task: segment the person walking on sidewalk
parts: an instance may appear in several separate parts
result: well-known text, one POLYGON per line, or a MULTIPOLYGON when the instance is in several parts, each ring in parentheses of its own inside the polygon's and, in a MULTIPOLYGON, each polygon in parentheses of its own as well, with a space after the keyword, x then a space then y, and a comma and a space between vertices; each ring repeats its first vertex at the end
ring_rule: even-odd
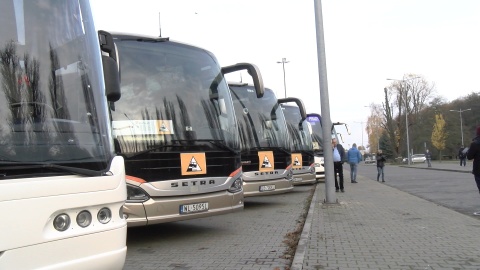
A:
POLYGON ((336 138, 333 138, 332 141, 333 155, 334 167, 335 183, 336 191, 337 193, 340 189, 342 193, 343 191, 344 193, 344 186, 343 169, 343 165, 345 158, 345 151, 342 145, 338 143, 336 138), (338 173, 339 183, 337 180, 337 172, 338 173))
MULTIPOLYGON (((467 152, 467 156, 468 160, 472 160, 473 158, 473 167, 472 171, 478 189, 480 194, 480 127, 479 125, 476 129, 476 136, 473 140, 467 152)), ((480 215, 480 210, 479 212, 475 212, 474 215, 480 215)))
POLYGON ((381 175, 382 179, 382 182, 385 182, 384 175, 384 168, 386 160, 386 159, 383 154, 381 149, 379 149, 376 154, 377 170, 377 180, 378 182, 381 175))
POLYGON ((347 162, 349 163, 350 167, 350 171, 351 183, 359 183, 356 181, 357 169, 358 165, 362 160, 362 156, 360 152, 357 148, 357 146, 355 142, 352 146, 352 148, 347 151, 347 162))
POLYGON ((464 150, 466 149, 462 146, 459 150, 458 155, 460 162, 460 166, 466 166, 466 154, 464 150))
POLYGON ((428 167, 432 167, 431 164, 431 154, 428 149, 426 149, 425 156, 428 166, 428 167))

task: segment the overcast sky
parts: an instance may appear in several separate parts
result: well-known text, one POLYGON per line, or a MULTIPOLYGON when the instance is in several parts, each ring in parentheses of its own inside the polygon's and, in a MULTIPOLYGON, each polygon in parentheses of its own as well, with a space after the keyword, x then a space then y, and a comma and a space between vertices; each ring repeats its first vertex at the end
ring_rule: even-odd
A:
MULTIPOLYGON (((340 129, 344 139, 343 146, 348 147, 354 143, 367 145, 367 133, 360 128, 370 113, 368 106, 372 103, 380 104, 384 99, 382 89, 392 83, 385 78, 402 79, 404 74, 412 73, 422 76, 430 83, 435 84, 436 93, 449 101, 480 91, 478 80, 480 73, 480 0, 322 0, 322 4, 327 66, 328 87, 331 121, 336 122, 345 122, 350 126, 351 135, 340 129)), ((92 2, 96 27, 100 30, 118 31, 159 36, 160 31, 159 20, 162 36, 204 48, 215 54, 222 66, 243 62, 250 62, 259 66, 266 87, 273 89, 279 98, 283 98, 285 93, 282 64, 276 63, 286 57, 285 71, 287 96, 297 97, 303 100, 308 112, 320 112, 320 104, 316 46, 314 0, 102 0, 92 2)), ((239 81, 241 77, 226 77, 231 81, 239 81)))

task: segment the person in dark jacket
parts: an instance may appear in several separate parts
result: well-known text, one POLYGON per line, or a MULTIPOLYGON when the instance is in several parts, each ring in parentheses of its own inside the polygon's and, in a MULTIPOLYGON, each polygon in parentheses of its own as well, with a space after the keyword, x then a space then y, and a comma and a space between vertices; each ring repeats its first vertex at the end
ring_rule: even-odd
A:
MULTIPOLYGON (((479 191, 480 193, 480 125, 476 130, 476 136, 473 140, 467 152, 467 156, 468 160, 472 160, 473 158, 473 166, 472 173, 473 173, 476 184, 479 191)), ((480 212, 476 212, 473 214, 477 215, 480 215, 480 212)))
POLYGON ((383 154, 381 149, 380 148, 376 154, 377 168, 377 180, 378 182, 381 175, 382 179, 382 182, 385 182, 384 177, 384 168, 386 160, 386 159, 383 154))
POLYGON ((466 166, 466 154, 464 150, 466 149, 462 146, 459 150, 458 155, 460 162, 460 166, 466 166))
POLYGON ((342 145, 338 143, 336 138, 332 138, 332 147, 333 155, 334 167, 335 183, 336 191, 337 193, 340 189, 342 193, 343 191, 344 193, 344 187, 343 168, 343 164, 345 160, 345 151, 342 145), (337 172, 338 173, 339 183, 337 180, 337 172))

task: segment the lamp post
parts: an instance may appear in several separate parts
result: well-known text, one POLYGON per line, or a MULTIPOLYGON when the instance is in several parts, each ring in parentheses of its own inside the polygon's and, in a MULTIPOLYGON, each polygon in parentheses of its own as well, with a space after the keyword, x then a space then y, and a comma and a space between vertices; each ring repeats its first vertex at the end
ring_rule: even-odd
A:
POLYGON ((407 99, 408 95, 407 94, 406 87, 404 87, 404 84, 408 81, 419 78, 420 77, 415 77, 407 80, 406 81, 404 77, 402 80, 397 79, 393 79, 387 78, 387 80, 400 81, 402 82, 402 88, 404 88, 405 92, 405 115, 406 127, 406 131, 407 151, 407 160, 409 166, 411 163, 410 153, 409 134, 408 115, 408 106, 407 99))
POLYGON ((364 142, 364 141, 363 132, 364 134, 363 130, 364 132, 363 128, 363 124, 367 122, 360 121, 358 122, 354 122, 356 123, 360 123, 361 125, 362 142, 362 147, 365 151, 364 142))
POLYGON ((285 64, 290 62, 285 59, 287 58, 282 58, 282 61, 277 61, 277 63, 281 63, 282 65, 283 70, 284 86, 285 98, 287 97, 286 88, 285 70, 285 64))
POLYGON ((461 134, 462 147, 464 147, 464 140, 463 131, 463 127, 462 112, 463 112, 471 110, 471 108, 463 110, 462 109, 458 110, 451 110, 449 111, 455 112, 459 112, 460 116, 460 120, 461 134))

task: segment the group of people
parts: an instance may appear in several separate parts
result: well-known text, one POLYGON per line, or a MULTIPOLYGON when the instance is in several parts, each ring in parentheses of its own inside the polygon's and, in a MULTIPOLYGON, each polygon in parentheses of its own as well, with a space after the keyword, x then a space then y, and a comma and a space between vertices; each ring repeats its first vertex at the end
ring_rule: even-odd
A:
MULTIPOLYGON (((358 183, 356 180, 358 164, 363 160, 361 152, 358 149, 356 144, 354 143, 350 149, 346 152, 342 145, 338 143, 337 139, 333 137, 332 142, 333 155, 334 167, 334 172, 335 184, 336 192, 345 192, 344 186, 343 165, 345 161, 350 165, 350 173, 351 183, 358 183)), ((384 168, 386 160, 380 148, 376 154, 377 176, 377 180, 378 182, 381 176, 382 182, 385 182, 384 173, 384 168)))
MULTIPOLYGON (((350 166, 350 171, 351 183, 358 183, 356 180, 358 164, 362 161, 362 156, 355 143, 353 145, 346 153, 344 149, 335 137, 332 141, 332 145, 334 166, 335 184, 336 192, 344 192, 343 163, 348 162, 350 166), (338 181, 337 178, 337 173, 338 175, 338 181)), ((477 187, 480 193, 480 126, 476 128, 476 136, 472 141, 469 148, 462 148, 459 150, 460 166, 466 166, 466 159, 473 160, 473 167, 472 171, 477 187)), ((386 160, 380 148, 376 154, 377 176, 377 181, 380 181, 380 176, 383 182, 385 182, 384 175, 384 168, 386 160)), ((431 167, 431 154, 427 149, 426 153, 426 157, 429 167, 431 167)), ((480 212, 475 212, 474 215, 480 215, 480 212)))

